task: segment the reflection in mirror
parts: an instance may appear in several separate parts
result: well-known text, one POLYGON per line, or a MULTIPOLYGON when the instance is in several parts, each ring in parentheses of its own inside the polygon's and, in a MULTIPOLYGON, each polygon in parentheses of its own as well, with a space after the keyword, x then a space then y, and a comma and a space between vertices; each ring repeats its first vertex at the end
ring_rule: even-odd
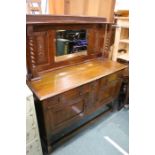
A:
POLYGON ((55 60, 57 61, 61 61, 66 60, 66 59, 75 57, 83 55, 87 55, 87 35, 86 30, 57 30, 56 33, 56 55, 55 60))

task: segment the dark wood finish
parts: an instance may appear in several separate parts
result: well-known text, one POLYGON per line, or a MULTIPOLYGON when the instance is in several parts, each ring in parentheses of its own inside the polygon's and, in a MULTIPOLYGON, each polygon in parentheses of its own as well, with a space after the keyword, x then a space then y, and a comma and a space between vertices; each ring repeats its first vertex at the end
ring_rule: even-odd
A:
POLYGON ((39 99, 39 100, 43 100, 50 97, 54 96, 61 93, 79 86, 98 79, 102 77, 116 72, 125 68, 125 66, 120 64, 119 63, 108 60, 103 61, 102 59, 94 59, 96 60, 89 61, 81 64, 68 67, 57 70, 50 72, 44 73, 41 75, 40 76, 40 80, 36 81, 28 81, 28 84, 35 94, 39 99))
POLYGON ((107 57, 110 43, 110 37, 111 25, 106 23, 104 18, 89 17, 57 16, 47 16, 39 15, 37 16, 27 16, 27 68, 27 84, 33 92, 35 100, 35 104, 37 115, 42 145, 46 152, 49 153, 52 151, 54 145, 62 140, 64 136, 66 136, 95 117, 101 114, 106 106, 114 102, 118 95, 121 85, 123 72, 126 67, 125 65, 105 59, 107 57), (55 32, 59 29, 80 29, 82 28, 87 30, 88 38, 88 44, 87 55, 80 56, 56 62, 54 58, 55 56, 55 32))
POLYGON ((78 16, 62 15, 27 15, 26 18, 26 23, 32 25, 32 24, 37 25, 44 24, 42 25, 49 24, 74 24, 78 23, 82 24, 86 23, 85 24, 91 23, 92 25, 94 22, 94 24, 98 23, 97 24, 101 23, 101 24, 106 22, 106 18, 102 17, 85 16, 78 16))
MULTIPOLYGON (((42 112, 42 117, 45 118, 41 121, 39 118, 39 124, 43 124, 41 126, 44 130, 45 131, 40 133, 43 140, 44 138, 44 143, 48 145, 46 145, 46 150, 51 151, 47 148, 52 148, 52 145, 60 139, 65 135, 72 131, 75 125, 77 128, 76 124, 80 124, 78 127, 88 121, 84 121, 87 117, 93 115, 97 110, 101 109, 116 99, 118 95, 121 84, 121 77, 123 73, 123 69, 116 72, 102 77, 100 77, 100 78, 87 83, 59 94, 48 98, 43 100, 36 103, 36 107, 40 106, 40 110, 41 109, 38 113, 39 116, 42 112), (82 124, 80 123, 83 122, 82 124)), ((69 83, 65 83, 66 85, 68 84, 69 86, 69 83)), ((82 74, 81 77, 83 77, 84 78, 82 74)), ((71 80, 70 83, 72 83, 71 80)))
POLYGON ((111 38, 104 32, 106 31, 109 33, 108 25, 111 25, 105 22, 104 18, 98 17, 85 17, 71 16, 67 16, 35 15, 27 15, 27 36, 26 34, 27 42, 27 72, 28 70, 27 78, 30 80, 35 80, 36 78, 40 78, 40 73, 45 71, 57 69, 62 67, 69 66, 73 65, 99 57, 103 56, 107 57, 107 53, 109 45, 109 41, 107 41, 111 38), (56 37, 56 30, 63 29, 70 29, 77 30, 75 29, 80 29, 82 28, 87 30, 88 40, 88 47, 87 51, 88 55, 84 55, 76 57, 74 57, 71 59, 64 61, 56 62, 54 58, 55 53, 56 49, 55 41, 56 37), (108 39, 104 40, 106 36, 108 39), (42 24, 45 23, 47 24, 42 24))

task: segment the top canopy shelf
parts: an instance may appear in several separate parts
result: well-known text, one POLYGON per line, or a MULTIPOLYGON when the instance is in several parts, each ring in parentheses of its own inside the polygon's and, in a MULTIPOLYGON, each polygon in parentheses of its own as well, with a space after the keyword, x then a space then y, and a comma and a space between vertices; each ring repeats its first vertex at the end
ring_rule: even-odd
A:
POLYGON ((97 24, 107 23, 107 19, 102 17, 98 17, 86 16, 76 16, 60 15, 26 15, 26 23, 27 25, 31 24, 29 25, 40 24, 57 24, 55 23, 59 24, 63 23, 63 24, 67 23, 65 24, 94 24, 92 23, 97 24))

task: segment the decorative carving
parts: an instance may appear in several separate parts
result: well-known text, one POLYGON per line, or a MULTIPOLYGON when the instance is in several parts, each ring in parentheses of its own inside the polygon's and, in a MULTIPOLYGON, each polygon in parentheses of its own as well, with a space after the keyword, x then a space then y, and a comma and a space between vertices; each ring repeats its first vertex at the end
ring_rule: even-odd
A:
POLYGON ((100 52, 98 51, 99 47, 98 44, 99 46, 99 35, 98 31, 95 31, 95 41, 94 52, 100 52))
POLYGON ((29 39, 29 47, 30 55, 30 59, 31 61, 30 60, 33 70, 36 66, 36 61, 34 47, 34 37, 30 36, 29 39))
POLYGON ((33 36, 29 36, 28 44, 30 59, 30 63, 32 67, 33 71, 34 69, 38 69, 38 66, 41 65, 45 65, 48 61, 48 56, 47 45, 46 45, 47 43, 45 34, 48 34, 45 32, 35 32, 37 33, 33 33, 33 36))
POLYGON ((36 80, 40 73, 44 71, 54 70, 60 68, 60 67, 64 67, 79 63, 96 58, 97 57, 101 57, 104 50, 105 26, 107 29, 107 23, 104 24, 104 22, 103 18, 99 18, 99 22, 95 17, 89 17, 89 21, 82 22, 88 18, 86 17, 79 17, 78 21, 77 19, 75 23, 76 24, 70 23, 70 19, 68 19, 68 16, 63 16, 61 20, 60 19, 58 24, 54 22, 56 21, 58 17, 53 18, 53 16, 47 16, 49 19, 49 23, 41 25, 45 22, 40 23, 40 18, 44 20, 46 19, 46 16, 40 17, 36 16, 30 16, 29 21, 30 19, 29 23, 27 20, 27 64, 28 76, 26 76, 30 79, 36 80), (87 50, 88 54, 87 56, 81 56, 74 58, 68 59, 64 61, 60 62, 56 62, 55 59, 56 43, 54 42, 56 35, 55 37, 56 30, 71 29, 75 30, 81 28, 88 30, 87 31, 88 42, 88 46, 87 50), (61 21, 65 19, 67 24, 65 24, 61 21), (51 22, 55 23, 56 24, 51 24, 50 22, 51 22), (35 20, 39 22, 36 24, 35 20), (59 24, 62 23, 64 24, 59 24))
POLYGON ((48 53, 49 55, 48 50, 48 41, 47 32, 35 32, 33 33, 35 38, 34 37, 35 45, 35 49, 36 65, 38 66, 43 65, 47 65, 49 63, 48 60, 48 53))
POLYGON ((45 52, 45 41, 43 36, 41 35, 40 35, 36 37, 37 47, 37 56, 38 60, 37 58, 38 63, 42 63, 46 61, 45 52))
POLYGON ((111 26, 107 25, 107 30, 105 35, 106 35, 105 39, 104 48, 104 57, 106 57, 107 58, 109 54, 110 43, 111 35, 111 26))

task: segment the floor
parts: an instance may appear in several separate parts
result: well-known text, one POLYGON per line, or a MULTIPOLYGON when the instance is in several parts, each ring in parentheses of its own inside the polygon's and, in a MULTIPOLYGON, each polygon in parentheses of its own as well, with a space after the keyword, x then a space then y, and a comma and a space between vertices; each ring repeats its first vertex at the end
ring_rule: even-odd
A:
POLYGON ((70 140, 53 152, 51 155, 128 155, 129 149, 129 110, 125 108, 119 111, 111 113, 102 118, 96 123, 92 125, 87 129, 70 140))

